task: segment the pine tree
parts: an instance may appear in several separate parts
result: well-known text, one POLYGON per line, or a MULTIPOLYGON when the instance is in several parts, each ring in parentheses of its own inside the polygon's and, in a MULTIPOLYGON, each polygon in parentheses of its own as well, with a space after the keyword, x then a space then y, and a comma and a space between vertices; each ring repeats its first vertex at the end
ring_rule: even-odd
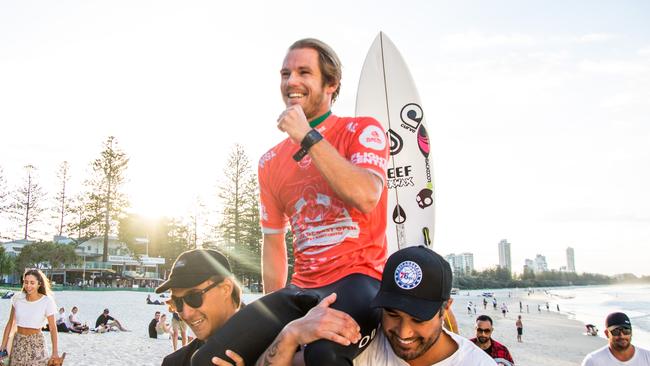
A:
POLYGON ((70 179, 69 166, 69 162, 64 161, 60 166, 57 172, 57 177, 59 180, 59 189, 55 198, 56 202, 56 208, 55 206, 56 216, 54 217, 58 218, 57 229, 58 235, 61 237, 68 226, 69 228, 68 219, 71 213, 71 198, 68 189, 68 183, 70 179))
POLYGON ((222 242, 220 249, 229 257, 234 272, 241 278, 246 278, 245 282, 254 281, 260 282, 260 264, 261 232, 259 226, 259 211, 257 187, 257 179, 251 168, 250 161, 241 145, 236 144, 233 148, 224 170, 225 181, 219 187, 218 196, 222 204, 222 219, 217 229, 222 242))
POLYGON ((22 186, 15 191, 13 197, 13 202, 10 208, 10 211, 14 220, 17 221, 24 230, 23 238, 26 240, 31 237, 30 233, 34 230, 29 228, 40 221, 40 217, 44 210, 42 204, 45 198, 45 193, 40 185, 38 184, 35 172, 36 168, 32 165, 26 165, 25 167, 27 174, 22 186))
POLYGON ((100 153, 100 157, 94 160, 91 164, 94 175, 86 182, 89 189, 86 199, 86 211, 89 215, 83 223, 84 227, 97 226, 104 238, 103 261, 108 262, 108 244, 109 234, 117 234, 117 221, 128 205, 127 197, 121 190, 125 180, 125 172, 128 166, 129 159, 119 147, 115 137, 110 135, 104 143, 104 150, 100 153))

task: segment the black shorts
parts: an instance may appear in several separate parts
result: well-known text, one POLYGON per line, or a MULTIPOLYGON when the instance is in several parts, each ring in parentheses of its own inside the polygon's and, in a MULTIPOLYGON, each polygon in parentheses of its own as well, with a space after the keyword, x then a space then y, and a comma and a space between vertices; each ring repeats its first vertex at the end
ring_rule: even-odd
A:
POLYGON ((519 327, 517 329, 517 333, 518 335, 522 335, 523 333, 523 328, 519 327))
POLYGON ((311 343, 304 350, 305 365, 352 365, 352 360, 365 348, 376 331, 381 317, 381 310, 370 308, 369 304, 379 290, 380 281, 365 275, 352 274, 332 284, 320 288, 304 289, 291 285, 258 299, 237 312, 224 326, 206 340, 206 342, 192 357, 192 366, 205 366, 212 365, 211 358, 216 356, 226 360, 230 360, 225 354, 225 350, 232 350, 243 358, 245 365, 254 365, 259 357, 273 341, 286 324, 303 316, 323 298, 334 292, 337 292, 337 301, 330 307, 345 312, 354 318, 361 328, 362 339, 359 343, 345 346, 326 340, 321 340, 311 343))

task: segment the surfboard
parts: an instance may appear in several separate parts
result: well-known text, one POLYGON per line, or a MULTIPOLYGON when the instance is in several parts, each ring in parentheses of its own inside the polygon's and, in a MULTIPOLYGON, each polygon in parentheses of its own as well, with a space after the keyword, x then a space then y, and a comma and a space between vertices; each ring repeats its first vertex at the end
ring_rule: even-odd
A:
POLYGON ((380 32, 370 47, 361 72, 357 93, 356 106, 356 115, 373 117, 379 121, 387 132, 390 148, 387 183, 388 189, 387 236, 389 254, 404 247, 420 245, 432 246, 435 216, 433 173, 430 158, 430 141, 423 108, 414 81, 404 60, 395 45, 384 33, 380 32))

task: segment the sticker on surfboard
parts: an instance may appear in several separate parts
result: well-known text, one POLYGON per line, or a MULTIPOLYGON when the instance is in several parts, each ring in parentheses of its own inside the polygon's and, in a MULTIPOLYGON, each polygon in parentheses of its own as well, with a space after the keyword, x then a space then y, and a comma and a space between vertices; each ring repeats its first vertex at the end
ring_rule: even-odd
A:
POLYGON ((381 123, 385 130, 390 149, 387 183, 388 189, 387 236, 389 253, 405 247, 424 244, 430 246, 433 233, 435 216, 435 191, 433 183, 433 173, 430 160, 431 142, 426 124, 425 115, 414 81, 405 62, 396 47, 385 34, 380 32, 369 49, 362 69, 357 93, 356 108, 356 116, 371 116, 381 123))

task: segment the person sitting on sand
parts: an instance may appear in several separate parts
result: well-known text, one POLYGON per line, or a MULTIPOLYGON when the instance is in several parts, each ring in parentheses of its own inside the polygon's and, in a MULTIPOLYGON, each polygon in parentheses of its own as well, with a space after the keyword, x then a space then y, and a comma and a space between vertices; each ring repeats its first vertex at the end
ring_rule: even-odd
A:
POLYGON ((56 320, 57 331, 66 333, 70 331, 67 326, 65 321, 66 317, 66 315, 64 307, 61 307, 58 312, 56 320))
POLYGON ((171 327, 167 321, 167 316, 166 314, 162 314, 157 324, 156 325, 156 331, 158 336, 165 336, 165 335, 169 336, 171 333, 171 327))
POLYGON ((596 336, 597 336, 598 330, 595 325, 591 324, 586 324, 587 335, 596 336))
POLYGON ((87 325, 81 323, 78 318, 77 311, 78 313, 78 309, 75 305, 71 310, 71 314, 67 317, 67 321, 66 324, 70 330, 70 331, 78 333, 87 333, 89 329, 87 325))
POLYGON ((507 347, 491 338, 494 329, 492 319, 486 315, 481 315, 477 317, 475 325, 475 337, 470 339, 470 340, 494 359, 504 359, 508 361, 513 365, 515 364, 507 347))
POLYGON ((160 319, 160 311, 156 311, 154 315, 154 317, 150 322, 148 326, 148 333, 150 338, 156 339, 157 337, 157 331, 156 327, 160 319))
POLYGON ((147 295, 146 302, 147 304, 156 305, 164 305, 164 302, 162 302, 158 300, 151 300, 151 295, 147 295))
POLYGON ((109 309, 106 308, 99 316, 96 321, 95 327, 95 331, 102 333, 112 330, 115 328, 119 329, 121 331, 127 331, 127 329, 122 326, 118 320, 109 315, 109 309))

